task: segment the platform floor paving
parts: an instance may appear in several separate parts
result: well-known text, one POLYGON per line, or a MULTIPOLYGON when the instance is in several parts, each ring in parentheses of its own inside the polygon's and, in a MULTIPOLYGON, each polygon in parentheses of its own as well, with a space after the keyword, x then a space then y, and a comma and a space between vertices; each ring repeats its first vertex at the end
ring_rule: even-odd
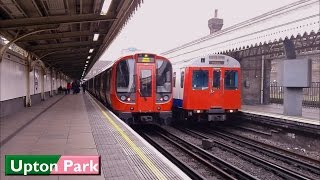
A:
POLYGON ((1 117, 0 125, 1 129, 0 134, 0 140, 1 144, 13 134, 17 131, 19 131, 19 128, 23 128, 25 126, 44 112, 49 108, 59 101, 65 95, 57 95, 50 98, 49 98, 45 101, 41 101, 41 103, 39 103, 31 107, 25 108, 17 113, 15 113, 9 116, 1 117))
MULTIPOLYGON (((143 166, 146 162, 131 149, 127 147, 128 145, 120 136, 116 129, 111 126, 112 123, 103 118, 103 114, 101 110, 92 100, 88 94, 77 94, 75 95, 61 95, 53 97, 35 106, 26 109, 13 115, 2 118, 0 122, 1 142, 5 142, 0 146, 1 162, 1 180, 31 179, 66 180, 76 179, 81 180, 124 179, 128 180, 133 179, 158 179, 164 176, 154 174, 158 173, 165 175, 166 179, 183 179, 184 174, 175 174, 177 169, 170 167, 157 158, 152 151, 144 146, 141 151, 150 162, 154 164, 153 171, 143 166), (87 176, 23 176, 4 176, 4 156, 7 154, 35 154, 33 155, 46 154, 75 155, 101 155, 102 166, 101 171, 101 175, 87 176)), ((135 137, 131 138, 133 142, 138 148, 142 143, 135 137)), ((122 128, 126 127, 117 121, 118 127, 122 128)), ((123 129, 123 132, 131 135, 128 129, 123 129)), ((113 116, 108 113, 111 118, 113 116)))
POLYGON ((266 105, 242 105, 241 110, 241 111, 245 112, 254 113, 262 113, 266 115, 280 118, 285 119, 302 122, 318 125, 320 125, 320 109, 318 108, 302 108, 302 116, 287 116, 283 115, 283 105, 279 104, 268 104, 266 105))
POLYGON ((76 95, 56 96, 33 107, 28 108, 11 116, 1 119, 1 139, 2 140, 8 137, 10 133, 13 133, 22 126, 43 111, 44 112, 18 132, 9 140, 5 144, 0 147, 1 159, 1 180, 30 179, 66 180, 71 179, 77 179, 81 180, 90 179, 100 180, 104 179, 103 173, 98 176, 4 176, 4 156, 7 154, 50 154, 73 155, 98 155, 95 143, 94 142, 89 121, 81 94, 76 95))

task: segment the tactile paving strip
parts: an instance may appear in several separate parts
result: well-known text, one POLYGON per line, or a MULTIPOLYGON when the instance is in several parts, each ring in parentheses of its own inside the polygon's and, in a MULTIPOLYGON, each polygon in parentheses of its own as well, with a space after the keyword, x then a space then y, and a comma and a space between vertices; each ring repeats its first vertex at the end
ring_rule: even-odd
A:
MULTIPOLYGON (((101 156, 102 166, 102 170, 104 174, 106 179, 114 178, 118 178, 120 177, 127 180, 132 179, 158 179, 156 175, 150 170, 139 156, 129 145, 118 132, 105 117, 102 113, 90 99, 92 98, 87 96, 89 95, 84 95, 85 104, 88 112, 88 115, 93 134, 93 135, 98 152, 101 156)), ((181 179, 175 172, 164 163, 148 148, 136 137, 121 123, 114 120, 115 123, 129 136, 133 143, 137 145, 145 155, 157 168, 167 179, 181 179)), ((111 114, 107 113, 111 118, 113 117, 111 114)))
POLYGON ((89 120, 91 127, 94 139, 97 149, 98 153, 101 157, 102 170, 104 175, 105 179, 112 179, 117 178, 129 180, 134 179, 140 179, 134 171, 130 166, 129 162, 123 158, 123 151, 121 150, 121 146, 113 136, 114 133, 112 128, 100 111, 90 102, 89 98, 85 94, 84 98, 89 120))

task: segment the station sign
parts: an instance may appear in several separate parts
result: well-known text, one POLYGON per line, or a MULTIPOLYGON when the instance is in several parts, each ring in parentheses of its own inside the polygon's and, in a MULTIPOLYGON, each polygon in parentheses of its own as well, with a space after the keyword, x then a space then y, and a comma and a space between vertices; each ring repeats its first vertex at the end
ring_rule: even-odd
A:
POLYGON ((51 155, 5 155, 5 176, 16 175, 20 175, 24 176, 31 175, 99 175, 101 167, 100 164, 100 156, 73 156, 51 155))
POLYGON ((154 55, 148 54, 138 54, 138 62, 141 63, 154 63, 155 62, 155 58, 154 55))

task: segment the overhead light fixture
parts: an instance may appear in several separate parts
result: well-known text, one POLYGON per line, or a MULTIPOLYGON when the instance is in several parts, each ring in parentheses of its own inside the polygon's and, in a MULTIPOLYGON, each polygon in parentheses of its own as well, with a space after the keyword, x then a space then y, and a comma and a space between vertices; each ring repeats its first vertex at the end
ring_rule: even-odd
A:
POLYGON ((95 33, 93 39, 93 41, 97 41, 99 37, 99 34, 95 33))
POLYGON ((112 0, 104 0, 104 1, 100 15, 106 15, 108 11, 112 0))
POLYGON ((89 63, 89 61, 86 61, 86 63, 89 63))
POLYGON ((94 49, 92 47, 89 51, 89 53, 92 53, 94 49))
POLYGON ((92 56, 88 56, 87 59, 90 59, 91 57, 92 56))

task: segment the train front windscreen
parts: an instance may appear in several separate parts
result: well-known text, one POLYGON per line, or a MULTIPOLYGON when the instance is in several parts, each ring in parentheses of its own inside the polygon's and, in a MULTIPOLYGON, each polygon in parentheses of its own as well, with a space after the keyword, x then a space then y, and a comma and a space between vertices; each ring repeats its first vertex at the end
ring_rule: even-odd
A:
POLYGON ((123 60, 118 63, 116 70, 116 90, 118 97, 121 101, 131 102, 135 102, 135 94, 136 88, 134 74, 135 76, 135 60, 133 59, 126 59, 128 60, 123 60))

